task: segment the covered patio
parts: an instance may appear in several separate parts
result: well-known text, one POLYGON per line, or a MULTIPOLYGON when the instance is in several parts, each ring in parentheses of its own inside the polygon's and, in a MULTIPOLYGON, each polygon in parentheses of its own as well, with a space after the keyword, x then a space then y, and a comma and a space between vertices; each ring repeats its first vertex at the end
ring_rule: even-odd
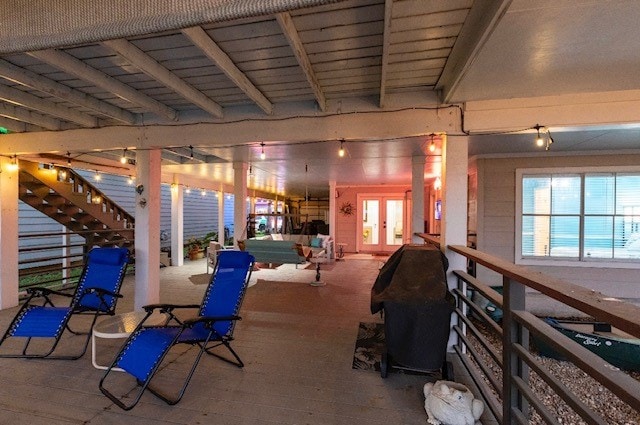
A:
MULTIPOLYGON (((358 256, 350 259, 348 255, 345 261, 336 262, 335 266, 322 272, 325 287, 313 287, 308 284, 315 276, 314 270, 285 265, 273 270, 262 269, 253 273, 242 310, 243 319, 238 324, 234 346, 246 364, 242 370, 213 358, 203 358, 183 400, 177 406, 169 406, 147 393, 136 408, 128 412, 120 410, 99 392, 98 383, 104 372, 92 367, 90 352, 78 361, 33 361, 21 359, 3 359, 0 416, 5 423, 56 424, 105 424, 114 423, 159 424, 194 424, 198 423, 243 424, 273 423, 286 424, 352 424, 357 423, 386 424, 390 423, 423 424, 426 418, 423 407, 422 387, 430 377, 395 373, 383 380, 378 372, 351 369, 359 322, 381 322, 380 317, 369 312, 370 291, 381 263, 380 258, 358 256)), ((205 288, 203 276, 205 269, 204 259, 176 267, 165 268, 160 271, 160 297, 163 302, 199 303, 205 288)), ((176 384, 171 379, 190 366, 184 354, 176 357, 168 367, 164 379, 168 385, 176 384)), ((128 276, 123 286, 124 297, 118 306, 119 313, 133 309, 134 276, 128 276)), ((99 339, 97 362, 105 364, 121 341, 99 339)), ((0 312, 0 326, 5 328, 17 309, 13 308, 0 312)), ((73 340, 66 339, 63 344, 74 344, 73 340)))

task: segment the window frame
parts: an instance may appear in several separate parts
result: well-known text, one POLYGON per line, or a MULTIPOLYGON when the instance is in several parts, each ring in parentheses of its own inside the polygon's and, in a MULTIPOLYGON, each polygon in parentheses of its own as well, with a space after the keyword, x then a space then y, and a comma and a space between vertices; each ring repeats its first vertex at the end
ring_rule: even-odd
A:
MULTIPOLYGON (((603 268, 601 267, 635 269, 640 269, 640 259, 604 259, 596 258, 584 259, 582 253, 583 248, 581 242, 579 248, 579 257, 574 259, 565 257, 552 257, 536 258, 522 255, 523 189, 523 175, 537 175, 558 176, 576 174, 582 175, 582 179, 584 183, 584 175, 592 173, 635 173, 640 174, 640 166, 613 166, 609 167, 564 167, 542 168, 517 168, 515 186, 516 190, 515 209, 515 250, 514 255, 515 263, 520 265, 541 266, 593 267, 603 268)), ((582 242, 584 231, 584 184, 581 189, 580 228, 580 241, 582 242)))

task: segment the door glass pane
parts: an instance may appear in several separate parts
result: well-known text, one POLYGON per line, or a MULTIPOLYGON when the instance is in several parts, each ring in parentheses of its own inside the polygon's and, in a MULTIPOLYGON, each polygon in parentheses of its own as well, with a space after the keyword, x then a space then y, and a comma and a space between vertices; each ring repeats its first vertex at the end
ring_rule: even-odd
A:
POLYGON ((403 239, 403 200, 386 200, 386 222, 385 237, 387 245, 402 245, 403 239))
POLYGON ((612 258, 613 254, 613 217, 609 216, 586 216, 584 224, 584 258, 612 258))
POLYGON ((552 191, 552 214, 580 214, 581 180, 580 176, 553 176, 551 181, 552 191))
POLYGON ((585 176, 585 214, 593 214, 610 215, 614 213, 614 205, 615 183, 613 174, 593 174, 585 176))
POLYGON ((579 232, 580 218, 576 216, 575 217, 567 216, 552 216, 550 224, 550 256, 571 257, 577 258, 579 255, 579 232))
POLYGON ((524 257, 529 256, 548 256, 550 247, 550 216, 524 216, 522 220, 522 254, 524 257))
POLYGON ((378 200, 363 200, 362 210, 363 212, 363 232, 362 236, 364 245, 379 245, 379 220, 380 204, 378 200))

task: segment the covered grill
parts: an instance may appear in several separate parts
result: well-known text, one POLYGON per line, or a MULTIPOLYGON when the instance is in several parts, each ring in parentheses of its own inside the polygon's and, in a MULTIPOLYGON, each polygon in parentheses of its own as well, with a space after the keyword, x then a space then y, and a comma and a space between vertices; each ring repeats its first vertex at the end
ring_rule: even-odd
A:
MULTIPOLYGON (((389 367, 429 372, 440 370, 446 363, 446 350, 450 329, 450 320, 455 304, 453 295, 449 292, 446 281, 447 259, 437 248, 425 245, 405 245, 392 255, 381 269, 372 289, 371 298, 371 310, 374 314, 382 310, 384 313, 386 350, 381 361, 381 373, 384 378, 389 367)), ((448 368, 444 367, 443 372, 446 378, 448 368)))

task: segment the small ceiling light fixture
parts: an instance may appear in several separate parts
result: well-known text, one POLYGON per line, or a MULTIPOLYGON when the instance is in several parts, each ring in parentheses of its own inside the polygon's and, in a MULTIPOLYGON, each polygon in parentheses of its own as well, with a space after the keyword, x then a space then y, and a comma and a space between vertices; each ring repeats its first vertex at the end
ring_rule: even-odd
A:
POLYGON ((187 187, 185 191, 188 195, 189 194, 191 193, 191 188, 187 187))
POLYGON ((536 124, 533 128, 537 131, 537 135, 535 141, 537 146, 540 147, 544 146, 544 141, 540 133, 540 129, 544 129, 544 127, 539 125, 540 124, 536 124))
POLYGON ((67 164, 70 168, 71 164, 71 155, 69 151, 67 151, 67 164))
POLYGON ((548 128, 544 126, 539 126, 541 125, 537 124, 532 128, 537 131, 536 144, 539 148, 544 146, 546 151, 548 151, 551 145, 554 141, 548 128), (544 133, 541 135, 540 130, 544 133))
POLYGON ((133 185, 134 181, 135 181, 135 177, 134 177, 130 175, 131 176, 129 176, 127 181, 128 185, 133 185))
POLYGON ((261 142, 260 147, 261 145, 261 151, 260 158, 261 160, 265 160, 266 159, 266 155, 264 150, 265 144, 264 142, 261 142))
POLYGON ((100 175, 99 171, 96 170, 94 177, 95 181, 100 181, 101 179, 101 175, 100 175))
POLYGON ((19 168, 17 160, 17 155, 13 155, 11 158, 11 163, 7 165, 7 170, 10 171, 17 171, 19 168))
POLYGON ((127 155, 126 157, 127 148, 124 148, 123 153, 120 159, 121 164, 126 164, 127 162, 127 155))
POLYGON ((436 134, 432 133, 430 135, 431 140, 428 148, 430 152, 435 152, 435 150, 436 148, 434 139, 435 135, 436 134))
POLYGON ((201 195, 202 197, 206 196, 206 190, 204 189, 201 190, 201 195))
POLYGON ((189 145, 190 153, 190 158, 192 159, 194 158, 194 154, 193 149, 194 149, 192 145, 189 145))
POLYGON ((345 140, 343 139, 342 138, 340 142, 339 157, 343 158, 345 154, 344 143, 345 140))

